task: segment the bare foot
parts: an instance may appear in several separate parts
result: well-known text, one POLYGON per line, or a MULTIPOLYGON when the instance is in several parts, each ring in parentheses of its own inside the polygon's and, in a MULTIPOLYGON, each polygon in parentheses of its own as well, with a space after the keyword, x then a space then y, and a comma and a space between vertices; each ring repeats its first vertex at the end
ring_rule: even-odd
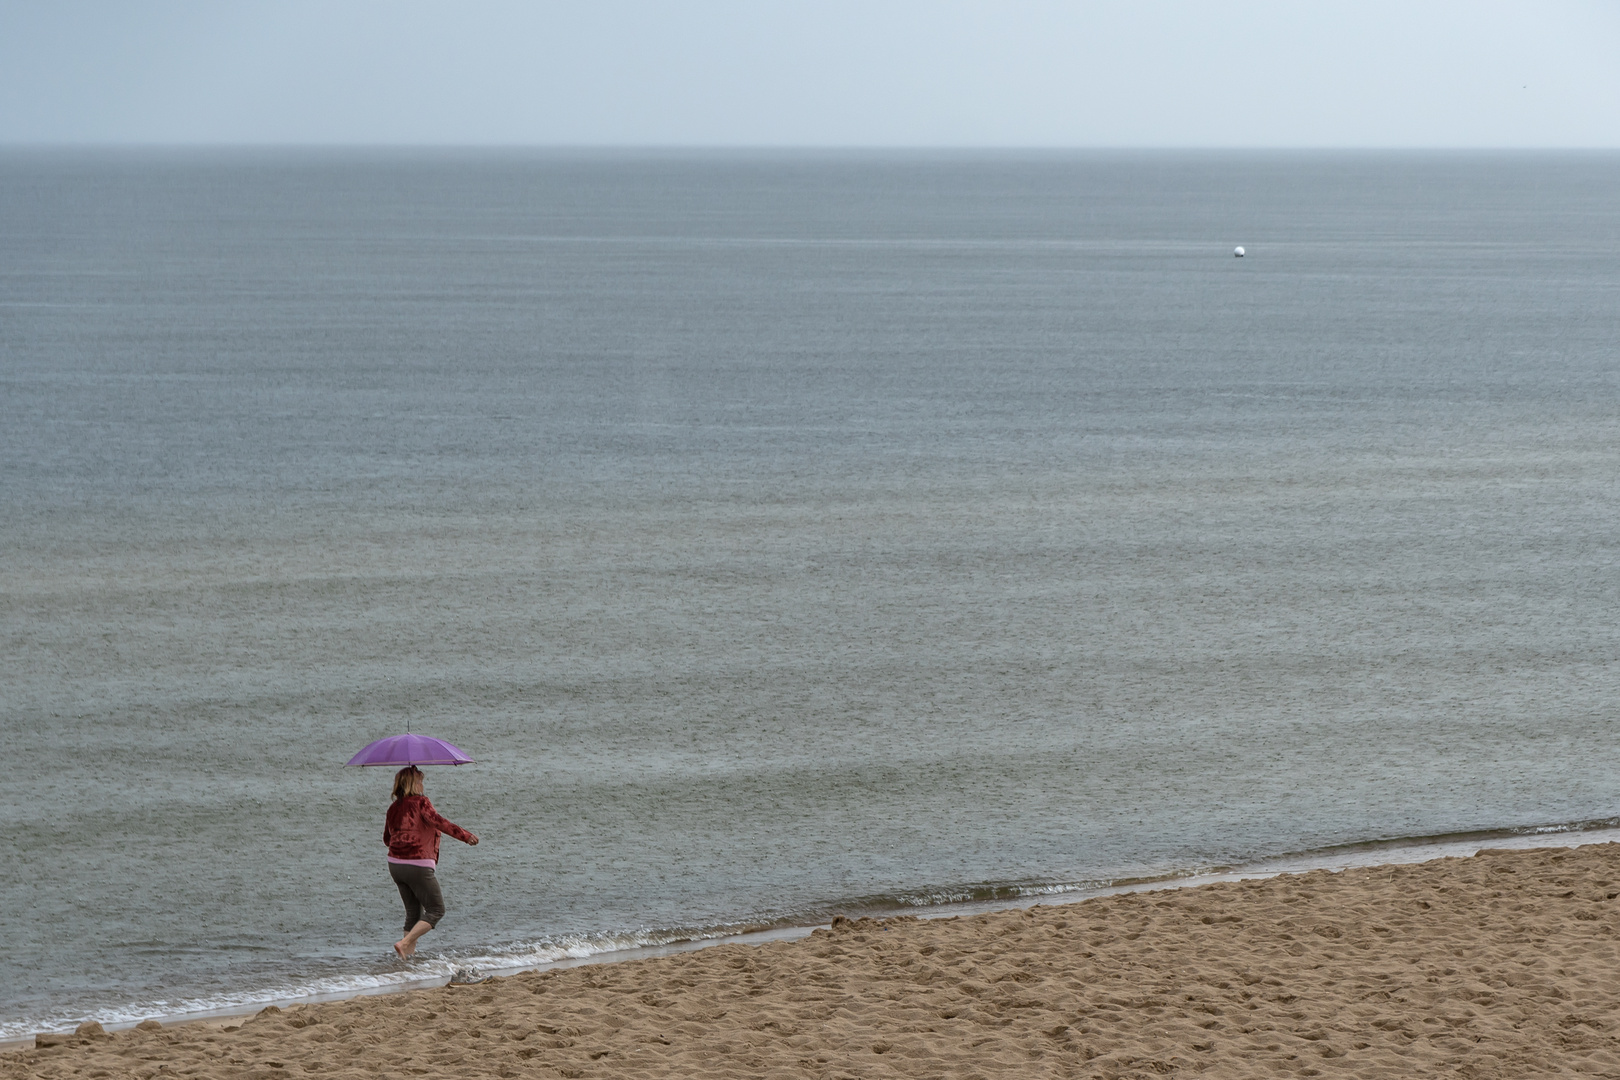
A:
POLYGON ((402 960, 406 960, 414 952, 414 948, 407 950, 406 943, 402 940, 393 944, 393 948, 397 955, 402 960))

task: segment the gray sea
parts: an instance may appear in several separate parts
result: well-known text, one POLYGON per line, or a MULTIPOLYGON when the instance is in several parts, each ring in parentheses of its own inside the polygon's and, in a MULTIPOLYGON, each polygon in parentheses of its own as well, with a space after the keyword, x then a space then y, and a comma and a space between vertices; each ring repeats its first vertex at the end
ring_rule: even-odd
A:
POLYGON ((1375 840, 1611 822, 1620 812, 1620 156, 1609 154, 993 154, 11 151, 0 161, 0 1035, 386 985, 457 966, 484 968, 870 912, 1061 892, 1375 840), (440 871, 451 911, 411 968, 392 958, 402 914, 379 840, 390 775, 341 767, 364 742, 408 729, 449 738, 479 763, 429 772, 427 792, 446 816, 483 836, 476 850, 446 840, 440 871))

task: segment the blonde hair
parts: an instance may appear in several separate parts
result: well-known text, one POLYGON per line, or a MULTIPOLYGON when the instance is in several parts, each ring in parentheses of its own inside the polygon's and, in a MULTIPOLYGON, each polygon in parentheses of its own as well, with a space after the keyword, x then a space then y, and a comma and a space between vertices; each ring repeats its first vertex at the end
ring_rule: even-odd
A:
POLYGON ((397 800, 407 795, 421 795, 423 791, 424 773, 413 765, 401 769, 395 774, 393 786, 393 800, 397 800))

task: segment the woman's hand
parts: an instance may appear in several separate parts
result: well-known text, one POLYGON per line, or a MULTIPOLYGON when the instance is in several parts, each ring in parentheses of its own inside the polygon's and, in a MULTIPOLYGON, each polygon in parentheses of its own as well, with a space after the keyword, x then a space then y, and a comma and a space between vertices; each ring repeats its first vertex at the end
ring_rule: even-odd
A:
POLYGON ((472 837, 469 843, 473 846, 477 846, 479 842, 479 838, 476 834, 472 834, 472 837))

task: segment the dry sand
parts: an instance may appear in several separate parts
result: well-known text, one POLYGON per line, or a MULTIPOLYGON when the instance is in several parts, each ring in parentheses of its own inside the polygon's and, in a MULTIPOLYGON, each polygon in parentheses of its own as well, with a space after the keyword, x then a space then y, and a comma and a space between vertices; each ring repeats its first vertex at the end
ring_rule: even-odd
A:
POLYGON ((180 1027, 66 1038, 58 1045, 0 1056, 0 1077, 154 1077, 421 1076, 878 1078, 907 1077, 1417 1076, 1520 1077, 1547 1073, 1620 1076, 1620 844, 1482 854, 1469 858, 1114 896, 1073 904, 944 920, 844 921, 800 941, 759 946, 730 945, 670 957, 517 976, 483 983, 264 1012, 235 1028, 180 1027))

